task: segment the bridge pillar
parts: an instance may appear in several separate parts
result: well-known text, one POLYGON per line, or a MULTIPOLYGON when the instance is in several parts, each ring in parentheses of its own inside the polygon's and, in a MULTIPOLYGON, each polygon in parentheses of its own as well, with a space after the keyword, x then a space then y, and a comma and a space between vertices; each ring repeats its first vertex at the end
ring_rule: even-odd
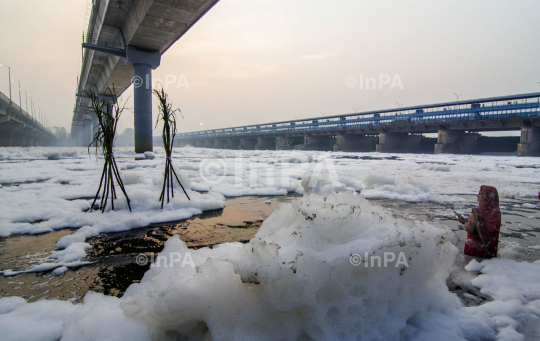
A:
MULTIPOLYGON (((99 130, 99 121, 96 114, 94 112, 90 112, 92 113, 89 113, 92 118, 91 123, 91 137, 90 141, 92 141, 95 135, 99 130)), ((96 142, 91 146, 95 147, 96 142)))
POLYGON ((301 137, 280 136, 276 137, 276 150, 282 150, 299 149, 303 149, 304 147, 304 139, 305 138, 301 137))
POLYGON ((74 127, 71 132, 70 137, 72 139, 74 146, 81 147, 83 146, 82 137, 83 134, 80 126, 75 127, 77 128, 74 127))
POLYGON ((26 136, 25 146, 30 147, 34 146, 34 132, 28 132, 26 136))
POLYGON ((192 140, 190 144, 194 147, 199 148, 204 146, 204 140, 200 139, 195 139, 197 140, 192 140))
POLYGON ((84 127, 83 125, 81 133, 82 135, 82 146, 87 148, 90 144, 92 140, 92 125, 91 120, 85 120, 84 123, 84 127))
POLYGON ((226 140, 223 138, 217 138, 215 139, 214 140, 214 144, 213 148, 216 149, 226 149, 225 143, 226 145, 226 140))
POLYGON ((13 145, 13 139, 15 131, 8 126, 4 127, 0 127, 0 147, 9 147, 13 145))
POLYGON ((206 148, 214 148, 215 144, 215 140, 213 139, 205 139, 203 142, 203 147, 206 148))
POLYGON ((434 153, 437 154, 443 153, 466 154, 472 154, 476 153, 477 146, 478 142, 478 134, 474 133, 467 133, 458 131, 438 130, 438 138, 437 142, 434 147, 434 153))
POLYGON ((229 138, 225 140, 225 148, 227 149, 234 150, 238 150, 239 148, 240 143, 240 139, 236 138, 229 138))
POLYGON ((244 150, 255 150, 255 148, 257 144, 257 138, 241 138, 240 140, 239 149, 244 150))
POLYGON ((16 129, 13 136, 13 142, 12 146, 24 147, 28 147, 27 140, 28 136, 33 132, 27 127, 17 127, 19 128, 14 128, 16 129))
POLYGON ((304 136, 304 150, 330 151, 333 151, 333 147, 336 141, 336 139, 329 136, 304 136))
POLYGON ((178 147, 184 147, 189 144, 191 144, 189 140, 184 139, 180 139, 176 140, 175 138, 175 146, 178 147))
POLYGON ((150 53, 128 48, 126 52, 125 64, 133 66, 134 76, 132 80, 134 95, 134 121, 135 153, 143 153, 147 151, 153 151, 153 143, 152 130, 153 126, 152 111, 152 70, 159 66, 161 57, 159 53, 150 53))
POLYGON ((341 136, 336 136, 336 144, 334 144, 334 151, 355 152, 372 152, 376 150, 376 146, 378 142, 378 136, 354 135, 343 135, 341 136))
POLYGON ((268 137, 270 138, 257 138, 257 143, 255 147, 256 150, 276 150, 276 138, 272 137, 268 137))
POLYGON ((520 142, 518 145, 517 156, 540 156, 540 129, 531 127, 522 127, 521 130, 521 135, 520 142))
POLYGON ((379 133, 379 142, 376 146, 376 151, 383 153, 411 153, 418 152, 419 148, 422 137, 421 135, 410 135, 407 133, 379 133))

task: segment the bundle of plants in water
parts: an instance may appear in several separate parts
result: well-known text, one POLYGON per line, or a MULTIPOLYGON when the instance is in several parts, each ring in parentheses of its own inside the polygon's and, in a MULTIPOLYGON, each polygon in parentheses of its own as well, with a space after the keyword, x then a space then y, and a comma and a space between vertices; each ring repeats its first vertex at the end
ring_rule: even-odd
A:
POLYGON ((114 200, 118 198, 116 194, 115 179, 118 186, 125 196, 129 210, 131 211, 130 202, 129 198, 126 192, 115 161, 113 150, 114 140, 118 121, 124 108, 119 105, 115 90, 109 89, 110 96, 100 99, 96 93, 92 91, 85 91, 85 95, 89 97, 91 101, 90 109, 94 112, 97 117, 99 124, 92 141, 88 147, 95 145, 97 155, 97 150, 101 145, 104 159, 104 164, 100 184, 90 210, 91 213, 93 209, 101 190, 100 202, 99 209, 104 212, 110 194, 111 202, 111 207, 114 211, 114 200))
POLYGON ((160 120, 163 121, 162 138, 166 155, 164 178, 162 191, 159 199, 161 202, 161 208, 163 208, 165 197, 165 190, 167 197, 167 203, 169 203, 169 193, 174 198, 174 178, 178 182, 187 198, 190 199, 187 193, 177 175, 172 164, 172 153, 175 135, 176 135, 176 112, 181 113, 179 109, 172 109, 172 103, 169 103, 168 95, 165 93, 163 87, 159 90, 155 89, 152 91, 159 101, 159 113, 156 123, 156 127, 160 120))

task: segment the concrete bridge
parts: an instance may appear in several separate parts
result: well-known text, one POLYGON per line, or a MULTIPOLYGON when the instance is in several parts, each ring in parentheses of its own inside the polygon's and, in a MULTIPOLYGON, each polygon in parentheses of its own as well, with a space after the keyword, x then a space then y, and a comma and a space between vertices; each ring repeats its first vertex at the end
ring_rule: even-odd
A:
POLYGON ((83 40, 84 54, 76 94, 76 98, 72 122, 71 135, 77 145, 88 146, 92 139, 92 133, 97 125, 97 119, 94 113, 88 110, 89 101, 83 91, 92 90, 103 96, 110 95, 107 89, 115 87, 117 96, 121 94, 134 82, 134 110, 135 152, 152 151, 152 70, 159 66, 161 57, 173 43, 179 39, 209 10, 219 1, 216 0, 89 0, 89 5, 86 23, 87 30, 84 34, 83 40))
POLYGON ((53 133, 15 103, 2 93, 0 93, 0 147, 8 147, 12 146, 16 147, 45 146, 54 145, 57 140, 53 133))
POLYGON ((391 109, 341 115, 236 127, 178 134, 176 140, 180 146, 190 145, 196 147, 255 150, 297 149, 335 151, 452 153, 465 153, 470 154, 482 152, 517 151, 518 156, 540 156, 540 93, 525 94, 391 109), (521 131, 521 137, 490 137, 480 136, 479 132, 489 131, 521 131), (423 134, 438 133, 438 138, 426 138, 423 134))

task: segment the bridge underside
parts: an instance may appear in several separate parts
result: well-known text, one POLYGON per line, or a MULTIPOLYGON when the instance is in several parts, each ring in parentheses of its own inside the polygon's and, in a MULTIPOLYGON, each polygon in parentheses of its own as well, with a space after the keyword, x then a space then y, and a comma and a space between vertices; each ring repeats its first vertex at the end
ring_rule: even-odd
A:
POLYGON ((471 154, 495 152, 515 153, 519 156, 540 156, 540 118, 492 120, 430 124, 417 124, 347 129, 339 129, 317 132, 281 134, 267 134, 255 136, 233 137, 195 138, 186 138, 178 139, 179 146, 187 146, 222 149, 243 150, 306 150, 360 152, 404 153, 444 153, 471 154), (479 132, 491 132, 493 131, 521 131, 521 137, 515 136, 488 137, 480 135, 479 132), (438 138, 429 138, 422 135, 432 133, 438 133, 438 138))
POLYGON ((219 0, 127 0, 119 1, 93 0, 93 8, 83 43, 85 50, 79 80, 77 97, 72 122, 72 137, 75 143, 86 147, 91 141, 92 131, 96 129, 96 124, 92 123, 92 117, 88 114, 89 100, 84 96, 84 92, 91 90, 103 96, 109 95, 109 89, 115 88, 116 95, 120 95, 134 82, 134 123, 136 152, 151 151, 153 147, 152 136, 152 71, 159 66, 161 55, 190 29, 219 0))

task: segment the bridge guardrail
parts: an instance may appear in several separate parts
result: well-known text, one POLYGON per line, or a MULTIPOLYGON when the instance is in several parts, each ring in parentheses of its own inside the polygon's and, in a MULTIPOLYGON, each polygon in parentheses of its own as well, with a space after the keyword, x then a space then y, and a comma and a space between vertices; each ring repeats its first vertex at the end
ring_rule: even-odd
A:
POLYGON ((452 108, 435 105, 431 108, 425 105, 424 109, 408 110, 396 109, 381 113, 369 114, 350 114, 339 117, 325 118, 314 118, 285 122, 264 124, 252 126, 218 129, 198 132, 177 134, 177 138, 182 139, 241 136, 303 132, 311 130, 325 130, 354 128, 377 127, 395 125, 410 125, 426 123, 440 123, 457 121, 535 117, 540 116, 540 94, 538 97, 526 98, 519 102, 502 100, 497 102, 473 103, 464 108, 458 104, 452 108))

